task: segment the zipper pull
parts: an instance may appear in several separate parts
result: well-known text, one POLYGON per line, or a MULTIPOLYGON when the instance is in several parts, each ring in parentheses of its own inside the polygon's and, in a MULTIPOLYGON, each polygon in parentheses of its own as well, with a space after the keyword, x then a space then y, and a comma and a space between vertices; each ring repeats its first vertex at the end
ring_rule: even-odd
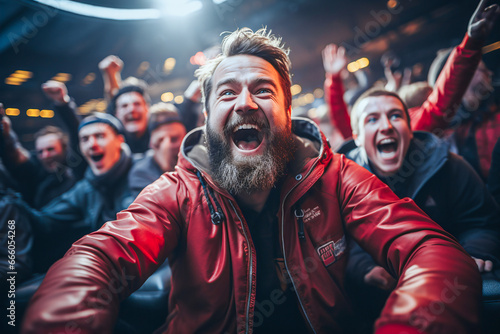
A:
POLYGON ((297 205, 294 211, 295 216, 297 219, 297 220, 299 227, 298 235, 299 239, 305 239, 304 227, 303 216, 304 218, 304 213, 302 209, 297 205))

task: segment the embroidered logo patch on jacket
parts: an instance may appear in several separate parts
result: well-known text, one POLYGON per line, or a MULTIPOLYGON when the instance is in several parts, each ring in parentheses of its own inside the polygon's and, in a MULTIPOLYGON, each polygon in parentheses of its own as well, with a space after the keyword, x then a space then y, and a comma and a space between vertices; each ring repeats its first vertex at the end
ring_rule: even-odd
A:
POLYGON ((346 239, 344 235, 343 237, 335 242, 331 241, 317 248, 318 254, 326 267, 336 262, 339 256, 345 252, 346 246, 346 239))

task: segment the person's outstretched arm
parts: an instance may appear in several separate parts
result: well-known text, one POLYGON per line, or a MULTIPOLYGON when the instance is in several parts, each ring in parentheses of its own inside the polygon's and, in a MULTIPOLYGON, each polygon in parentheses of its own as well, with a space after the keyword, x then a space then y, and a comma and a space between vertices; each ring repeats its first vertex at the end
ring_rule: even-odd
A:
POLYGON ((453 118, 458 108, 481 59, 481 48, 492 29, 494 24, 500 13, 500 9, 498 5, 493 5, 486 8, 488 0, 482 0, 471 17, 466 35, 460 45, 453 49, 437 79, 432 92, 422 106, 414 108, 409 110, 412 129, 433 132, 440 136, 440 130, 446 129, 453 118))
POLYGON ((101 229, 86 236, 76 242, 63 258, 54 264, 48 272, 42 284, 32 299, 24 319, 22 333, 53 333, 77 328, 81 333, 111 333, 119 310, 119 302, 136 290, 163 262, 176 246, 180 234, 182 218, 178 210, 179 206, 176 189, 180 186, 178 180, 166 174, 155 185, 144 191, 128 209, 117 213, 117 220, 106 223, 101 229), (153 194, 159 187, 162 191, 153 194))

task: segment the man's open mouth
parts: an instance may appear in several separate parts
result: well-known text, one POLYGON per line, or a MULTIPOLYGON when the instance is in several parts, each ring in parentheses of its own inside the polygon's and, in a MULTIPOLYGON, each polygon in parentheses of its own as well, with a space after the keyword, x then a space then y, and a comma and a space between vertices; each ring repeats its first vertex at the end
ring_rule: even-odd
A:
POLYGON ((130 114, 125 117, 125 121, 129 122, 136 121, 140 120, 141 118, 141 116, 132 114, 130 114))
POLYGON ((259 127, 253 124, 245 124, 237 126, 234 130, 232 137, 233 141, 238 148, 242 150, 246 150, 249 151, 258 148, 262 141, 264 136, 262 132, 259 127))
POLYGON ((90 157, 94 162, 98 162, 103 159, 104 155, 105 154, 91 154, 90 157))
POLYGON ((398 142, 393 138, 386 138, 382 140, 377 144, 377 149, 381 154, 385 155, 392 154, 396 153, 396 152, 398 148, 398 142))

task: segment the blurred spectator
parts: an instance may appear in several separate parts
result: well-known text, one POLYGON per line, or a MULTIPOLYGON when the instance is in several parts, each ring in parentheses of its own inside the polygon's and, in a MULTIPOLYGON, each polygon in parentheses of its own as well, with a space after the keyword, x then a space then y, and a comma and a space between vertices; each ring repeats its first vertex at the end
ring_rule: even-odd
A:
MULTIPOLYGON (((72 169, 67 164, 74 165, 74 162, 79 162, 78 154, 76 160, 69 157, 69 137, 59 128, 52 126, 45 127, 35 134, 35 143, 36 153, 32 154, 22 147, 15 133, 11 130, 9 118, 5 117, 4 122, 5 126, 4 137, 5 141, 4 146, 6 154, 6 166, 11 174, 17 181, 24 198, 31 206, 38 209, 70 189, 77 181, 72 169)), ((50 90, 58 90, 53 96, 62 97, 64 84, 51 82, 45 84, 44 92, 50 89, 46 86, 51 86, 50 90)), ((73 126, 79 124, 72 110, 66 110, 62 113, 59 109, 59 114, 66 114, 62 118, 68 121, 73 126)), ((84 163, 78 163, 79 167, 84 163)))
POLYGON ((80 148, 83 155, 89 165, 84 178, 72 188, 39 210, 31 210, 33 225, 36 235, 36 250, 35 254, 38 258, 36 262, 38 271, 44 271, 56 260, 62 256, 72 243, 82 236, 100 228, 103 223, 116 217, 117 212, 127 207, 134 200, 128 189, 128 173, 132 165, 131 153, 123 138, 123 128, 120 122, 109 114, 95 113, 82 120, 79 130, 80 148))
MULTIPOLYGON (((32 271, 33 262, 31 253, 32 249, 33 237, 31 228, 27 216, 19 206, 14 203, 19 202, 19 196, 13 189, 16 185, 3 165, 4 153, 0 145, 0 290, 2 293, 0 299, 0 305, 4 306, 4 299, 6 301, 10 290, 10 282, 15 285, 20 283, 29 277, 32 271), (10 277, 9 272, 16 272, 14 282, 8 281, 10 277)), ((4 130, 11 125, 5 119, 3 104, 0 102, 0 144, 4 137, 4 130)), ((6 322, 5 318, 0 327, 0 329, 4 328, 6 322)), ((15 301, 13 297, 8 298, 15 301)), ((15 295, 15 287, 13 291, 15 295)))
POLYGON ((173 104, 165 103, 159 103, 151 107, 151 113, 148 127, 151 134, 150 144, 151 150, 147 152, 145 157, 135 163, 130 172, 129 177, 129 184, 132 196, 136 197, 142 189, 159 178, 165 172, 173 171, 177 162, 178 153, 183 139, 186 134, 186 130, 178 114, 177 108, 173 104))
POLYGON ((145 82, 141 81, 139 83, 126 85, 122 86, 112 98, 109 108, 110 113, 115 116, 123 124, 124 134, 126 141, 133 153, 142 153, 147 150, 149 142, 149 134, 147 128, 149 113, 150 97, 146 90, 147 86, 145 82))
MULTIPOLYGON (((110 102, 108 108, 108 112, 115 116, 122 122, 125 132, 125 138, 133 153, 142 153, 146 152, 149 146, 150 133, 147 128, 149 113, 149 107, 151 100, 147 91, 148 87, 146 82, 134 77, 130 77, 122 81, 120 76, 124 65, 122 60, 116 56, 110 55, 102 60, 99 64, 105 85, 105 96, 109 98, 110 102)), ((188 132, 198 126, 201 114, 200 107, 201 92, 197 80, 194 80, 188 87, 185 92, 183 102, 178 105, 179 115, 188 132)))
POLYGON ((41 85, 43 93, 52 101, 54 111, 58 118, 61 119, 65 127, 64 132, 69 136, 69 143, 64 165, 72 169, 73 173, 77 180, 83 178, 87 165, 79 151, 78 144, 78 126, 81 118, 77 114, 77 106, 73 99, 68 94, 67 88, 65 84, 58 81, 50 80, 41 85))

